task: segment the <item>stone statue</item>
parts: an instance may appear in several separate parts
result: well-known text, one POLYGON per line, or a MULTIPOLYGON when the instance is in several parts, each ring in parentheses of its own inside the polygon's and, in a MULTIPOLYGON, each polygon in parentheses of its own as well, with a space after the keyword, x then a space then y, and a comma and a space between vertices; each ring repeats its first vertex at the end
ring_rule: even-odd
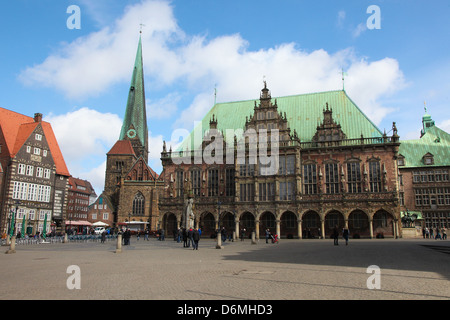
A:
POLYGON ((184 220, 184 227, 187 229, 194 228, 194 222, 195 216, 193 210, 193 198, 187 198, 185 201, 185 210, 183 218, 184 220))

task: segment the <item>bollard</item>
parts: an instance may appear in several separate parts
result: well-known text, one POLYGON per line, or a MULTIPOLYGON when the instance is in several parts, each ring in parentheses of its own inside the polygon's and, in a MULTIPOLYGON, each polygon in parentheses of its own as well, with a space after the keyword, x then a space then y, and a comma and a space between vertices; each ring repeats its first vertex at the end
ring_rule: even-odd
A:
POLYGON ((118 234, 117 238, 117 242, 116 249, 115 253, 121 253, 122 251, 122 234, 118 234))
POLYGON ((256 233, 254 232, 252 232, 251 239, 251 244, 257 244, 256 239, 256 233))
POLYGON ((16 236, 13 236, 10 241, 10 249, 5 252, 7 254, 17 253, 16 252, 15 248, 16 236))
POLYGON ((222 249, 223 247, 222 248, 221 234, 219 233, 217 233, 217 240, 216 249, 222 249))

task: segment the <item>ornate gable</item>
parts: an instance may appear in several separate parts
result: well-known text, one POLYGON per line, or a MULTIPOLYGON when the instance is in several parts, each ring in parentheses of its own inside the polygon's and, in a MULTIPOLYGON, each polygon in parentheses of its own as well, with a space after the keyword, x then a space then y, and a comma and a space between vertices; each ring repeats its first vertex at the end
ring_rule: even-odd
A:
POLYGON ((142 156, 141 155, 138 159, 132 166, 126 175, 125 180, 140 181, 154 181, 158 179, 158 175, 148 166, 142 156))
POLYGON ((328 143, 326 144, 335 143, 339 143, 339 141, 346 139, 346 135, 342 130, 340 124, 336 123, 334 119, 332 114, 333 112, 331 108, 330 109, 327 102, 326 105, 326 109, 323 110, 323 116, 324 118, 322 123, 317 126, 316 132, 312 139, 312 141, 320 143, 328 143))

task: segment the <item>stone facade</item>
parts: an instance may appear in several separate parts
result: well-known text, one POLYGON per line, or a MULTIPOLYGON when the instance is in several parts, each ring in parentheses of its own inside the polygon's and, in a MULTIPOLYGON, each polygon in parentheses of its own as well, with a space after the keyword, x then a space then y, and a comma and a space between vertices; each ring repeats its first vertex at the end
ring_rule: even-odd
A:
POLYGON ((225 227, 229 233, 234 232, 236 236, 245 229, 247 237, 254 231, 257 237, 263 236, 266 229, 283 237, 295 238, 314 237, 329 237, 334 226, 350 228, 350 233, 355 237, 401 237, 400 213, 398 199, 398 171, 396 159, 400 140, 394 127, 393 136, 381 135, 377 137, 350 139, 333 116, 332 105, 323 105, 323 116, 310 142, 301 142, 296 131, 290 129, 289 116, 279 111, 277 100, 273 101, 265 84, 261 92, 258 105, 255 100, 254 112, 245 120, 244 135, 239 139, 235 137, 233 146, 230 137, 222 148, 214 143, 225 140, 222 130, 216 130, 221 120, 213 115, 200 150, 171 152, 164 149, 162 154, 164 193, 160 200, 160 223, 169 234, 180 227, 185 197, 188 192, 194 196, 195 224, 207 235, 213 235, 218 228, 225 227), (214 162, 205 160, 205 153, 213 156, 214 162), (259 155, 255 159, 252 148, 259 155), (264 150, 265 157, 259 157, 264 150), (266 147, 259 146, 262 141, 266 147))

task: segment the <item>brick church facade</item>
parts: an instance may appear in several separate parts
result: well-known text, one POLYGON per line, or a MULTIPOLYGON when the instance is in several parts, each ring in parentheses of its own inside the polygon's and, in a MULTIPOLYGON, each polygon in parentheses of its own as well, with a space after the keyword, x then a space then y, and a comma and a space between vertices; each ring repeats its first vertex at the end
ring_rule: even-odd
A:
POLYGON ((110 204, 113 216, 113 226, 121 228, 129 228, 136 231, 146 229, 155 230, 159 228, 158 223, 159 212, 158 207, 159 190, 163 189, 163 183, 158 174, 148 166, 148 135, 144 83, 141 38, 139 42, 128 98, 124 120, 118 141, 113 146, 107 154, 104 191, 100 197, 110 204))

